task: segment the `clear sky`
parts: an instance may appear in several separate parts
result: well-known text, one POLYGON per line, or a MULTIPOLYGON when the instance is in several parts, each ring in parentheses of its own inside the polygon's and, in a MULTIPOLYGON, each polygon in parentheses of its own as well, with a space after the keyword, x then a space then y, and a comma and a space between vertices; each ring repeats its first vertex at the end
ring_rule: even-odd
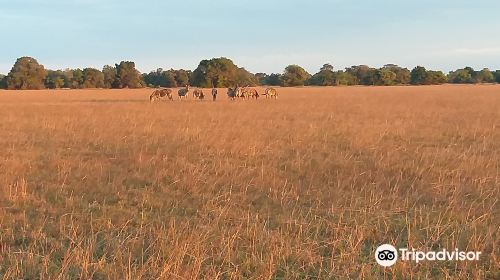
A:
POLYGON ((34 0, 0 0, 0 73, 7 73, 18 56, 32 56, 50 69, 97 67, 125 60, 135 61, 139 71, 148 72, 159 67, 195 69, 201 59, 225 56, 253 72, 281 72, 288 64, 299 64, 312 73, 328 62, 338 69, 360 64, 379 67, 390 62, 411 68, 417 65, 444 71, 464 67, 500 69, 500 0, 311 0, 303 1, 281 0, 34 0))

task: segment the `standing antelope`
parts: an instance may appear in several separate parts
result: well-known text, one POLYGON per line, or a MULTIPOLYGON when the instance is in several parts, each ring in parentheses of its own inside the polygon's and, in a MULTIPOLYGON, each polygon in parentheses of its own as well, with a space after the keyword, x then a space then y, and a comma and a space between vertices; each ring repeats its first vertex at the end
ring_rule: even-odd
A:
POLYGON ((211 94, 214 102, 215 100, 216 102, 217 95, 218 93, 216 88, 214 88, 216 87, 212 88, 211 94))
POLYGON ((166 97, 170 100, 173 100, 172 91, 171 89, 165 88, 159 88, 161 89, 156 89, 150 96, 150 103, 161 100, 162 98, 166 97))
POLYGON ((240 96, 240 92, 241 92, 240 88, 237 86, 233 88, 230 88, 229 86, 227 93, 229 99, 231 100, 235 100, 235 98, 240 96))
POLYGON ((253 98, 257 99, 259 98, 259 94, 257 90, 252 88, 250 88, 246 87, 242 89, 242 94, 248 99, 253 98))
POLYGON ((236 97, 244 99, 246 98, 245 91, 246 91, 247 87, 245 87, 241 88, 237 86, 237 88, 236 97))
POLYGON ((204 94, 202 89, 195 89, 193 92, 193 98, 203 100, 204 98, 204 94))
POLYGON ((178 90, 178 93, 179 99, 187 98, 188 96, 188 94, 190 90, 189 85, 186 85, 185 88, 182 88, 178 90))
POLYGON ((268 88, 264 91, 266 92, 263 94, 266 98, 266 99, 268 98, 272 98, 277 99, 278 93, 277 95, 277 90, 273 88, 268 88))

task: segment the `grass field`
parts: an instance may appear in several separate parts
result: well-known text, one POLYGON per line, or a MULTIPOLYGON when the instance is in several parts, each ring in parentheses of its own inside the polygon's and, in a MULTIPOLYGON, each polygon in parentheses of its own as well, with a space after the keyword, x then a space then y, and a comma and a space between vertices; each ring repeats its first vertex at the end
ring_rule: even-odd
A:
POLYGON ((218 102, 189 100, 149 104, 150 90, 89 90, 18 92, 0 90, 0 279, 459 279, 500 279, 500 206, 500 86, 445 86, 422 87, 281 88, 278 100, 241 101, 229 102, 222 90, 218 102), (476 262, 398 262, 394 267, 384 269, 374 261, 374 249, 382 243, 425 250, 453 249, 482 251, 481 260, 476 262))

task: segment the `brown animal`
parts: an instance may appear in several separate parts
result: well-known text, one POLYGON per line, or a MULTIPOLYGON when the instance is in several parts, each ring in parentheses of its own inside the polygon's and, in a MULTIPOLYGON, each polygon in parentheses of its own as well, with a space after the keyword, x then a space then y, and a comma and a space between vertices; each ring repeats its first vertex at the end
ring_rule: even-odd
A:
POLYGON ((179 99, 187 98, 188 96, 188 94, 190 90, 189 85, 186 85, 185 88, 182 88, 178 90, 178 93, 179 99))
POLYGON ((240 96, 241 94, 241 89, 237 86, 233 88, 230 88, 229 86, 227 93, 229 99, 231 100, 235 100, 235 98, 240 96))
POLYGON ((272 98, 277 99, 278 94, 276 89, 272 88, 268 88, 264 91, 266 92, 263 94, 266 98, 266 99, 268 98, 272 98))
POLYGON ((216 101, 217 96, 218 92, 216 88, 212 88, 211 94, 214 102, 215 101, 216 101))
POLYGON ((257 90, 252 88, 245 87, 242 91, 243 95, 248 99, 253 98, 257 99, 259 98, 259 94, 257 90))
POLYGON ((195 89, 193 92, 193 96, 196 100, 197 99, 203 100, 205 95, 204 94, 202 89, 195 89))
POLYGON ((161 89, 156 89, 150 96, 150 101, 151 103, 157 101, 158 101, 166 97, 170 100, 173 100, 172 91, 171 89, 165 88, 159 88, 161 89))

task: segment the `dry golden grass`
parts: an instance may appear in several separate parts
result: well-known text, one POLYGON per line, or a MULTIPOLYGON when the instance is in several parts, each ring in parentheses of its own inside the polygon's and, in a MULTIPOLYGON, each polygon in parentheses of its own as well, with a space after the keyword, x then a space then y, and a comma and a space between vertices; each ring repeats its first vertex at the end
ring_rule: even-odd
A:
POLYGON ((279 100, 229 102, 222 90, 218 102, 179 101, 148 104, 149 90, 94 90, 78 91, 0 92, 0 276, 4 279, 411 279, 499 279, 500 86, 472 86, 308 88, 280 89, 279 100), (398 262, 393 268, 383 269, 373 259, 374 248, 383 243, 425 250, 440 248, 483 251, 480 262, 398 262))

